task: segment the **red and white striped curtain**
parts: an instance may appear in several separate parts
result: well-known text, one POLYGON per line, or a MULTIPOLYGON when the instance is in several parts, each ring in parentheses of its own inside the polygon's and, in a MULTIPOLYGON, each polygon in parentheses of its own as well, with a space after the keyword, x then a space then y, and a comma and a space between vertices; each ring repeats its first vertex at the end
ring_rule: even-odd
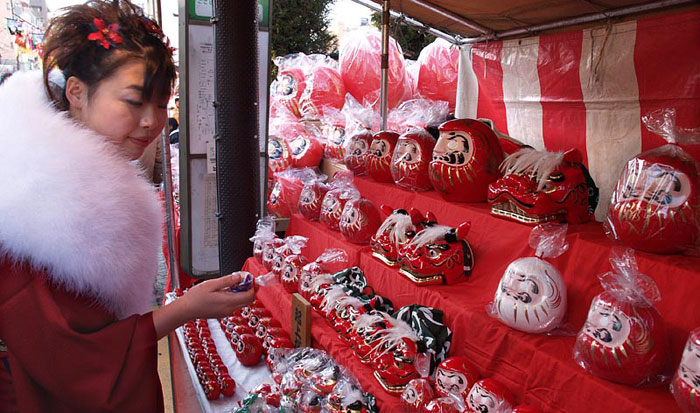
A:
MULTIPOLYGON (((639 153, 664 144, 663 139, 647 131, 641 121, 641 116, 653 110, 666 107, 675 107, 677 111, 677 124, 686 127, 700 127, 700 10, 564 33, 466 46, 461 52, 456 114, 459 118, 491 118, 499 130, 538 149, 556 151, 578 148, 583 155, 585 162, 600 189, 600 201, 596 214, 598 220, 604 219, 612 190, 626 161, 639 153)), ((687 146, 686 150, 700 160, 700 146, 687 146)))

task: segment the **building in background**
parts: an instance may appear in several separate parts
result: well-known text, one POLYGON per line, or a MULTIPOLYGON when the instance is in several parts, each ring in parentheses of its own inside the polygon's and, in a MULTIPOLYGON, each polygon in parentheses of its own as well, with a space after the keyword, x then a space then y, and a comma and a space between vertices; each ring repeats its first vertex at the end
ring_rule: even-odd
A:
POLYGON ((8 71, 37 69, 41 67, 40 47, 43 42, 43 36, 48 18, 48 11, 45 0, 0 0, 0 21, 3 25, 0 29, 0 72, 8 71))
POLYGON ((371 26, 371 9, 350 0, 336 0, 331 9, 330 18, 329 31, 336 36, 339 42, 340 42, 345 34, 362 27, 371 26))

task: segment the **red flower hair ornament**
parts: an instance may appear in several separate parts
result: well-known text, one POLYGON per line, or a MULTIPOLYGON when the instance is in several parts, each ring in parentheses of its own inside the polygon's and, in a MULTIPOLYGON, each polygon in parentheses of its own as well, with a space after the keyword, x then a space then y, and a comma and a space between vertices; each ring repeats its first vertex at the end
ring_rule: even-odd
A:
POLYGON ((93 24, 96 30, 88 35, 88 40, 95 41, 101 46, 107 49, 114 45, 122 43, 122 39, 118 32, 120 27, 118 23, 114 23, 107 26, 102 19, 94 18, 93 20, 93 24))

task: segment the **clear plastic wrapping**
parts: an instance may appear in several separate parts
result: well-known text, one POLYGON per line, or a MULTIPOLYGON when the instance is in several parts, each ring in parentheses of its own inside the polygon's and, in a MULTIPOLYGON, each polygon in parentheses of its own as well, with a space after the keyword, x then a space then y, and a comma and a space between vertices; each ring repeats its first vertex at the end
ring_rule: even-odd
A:
POLYGON ((315 171, 310 168, 304 168, 298 169, 294 168, 280 172, 275 175, 275 180, 269 195, 267 205, 268 212, 280 217, 290 217, 292 213, 298 212, 299 198, 305 183, 320 179, 315 171))
POLYGON ((514 329, 529 333, 546 333, 560 327, 567 311, 567 290, 566 285, 559 271, 543 258, 557 258, 569 248, 566 239, 567 225, 548 223, 536 226, 530 231, 529 246, 536 250, 535 257, 525 257, 517 259, 509 264, 500 281, 493 300, 487 307, 487 313, 514 329))
POLYGON ((424 412, 424 409, 434 397, 434 392, 430 383, 430 381, 424 378, 410 380, 400 397, 401 405, 405 413, 420 413, 424 412))
POLYGON ((686 413, 698 413, 700 406, 698 402, 698 393, 700 393, 700 327, 691 331, 683 352, 680 364, 676 371, 670 386, 670 389, 679 407, 686 413))
POLYGON ((306 72, 305 87, 299 99, 300 115, 306 119, 319 119, 328 109, 335 109, 339 110, 343 108, 346 92, 342 78, 337 68, 337 64, 334 60, 327 56, 321 55, 312 55, 308 57, 312 63, 306 72))
POLYGON ((320 214, 323 199, 330 188, 328 184, 325 183, 326 175, 321 174, 314 180, 306 182, 300 194, 298 205, 299 212, 308 220, 313 221, 318 221, 320 214))
POLYGON ((340 231, 347 240, 356 244, 368 244, 371 238, 375 233, 381 224, 381 218, 378 209, 372 202, 365 198, 355 198, 347 201, 343 209, 339 224, 340 231))
POLYGON ((338 171, 330 183, 329 191, 325 195, 322 202, 321 210, 319 221, 324 224, 330 229, 335 231, 339 231, 340 218, 347 201, 353 199, 360 198, 359 190, 353 185, 353 177, 351 172, 343 173, 338 171))
POLYGON ((598 276, 604 291, 596 296, 593 300, 585 323, 577 337, 574 349, 574 359, 579 365, 590 373, 614 382, 636 386, 653 385, 666 381, 669 377, 669 349, 668 337, 664 321, 653 304, 660 300, 660 294, 656 285, 651 278, 639 272, 632 249, 614 249, 611 254, 610 263, 614 270, 598 276))
POLYGON ((675 123, 675 109, 666 109, 650 113, 642 118, 648 129, 664 138, 669 144, 641 153, 627 162, 613 191, 605 225, 605 229, 608 236, 638 250, 660 253, 672 253, 685 252, 696 254, 700 251, 700 163, 681 148, 681 144, 700 144, 700 128, 692 129, 680 128, 675 123))
POLYGON ((274 231, 275 226, 274 217, 270 215, 267 215, 259 219, 256 225, 256 232, 249 240, 254 243, 253 250, 254 257, 261 263, 262 263, 263 250, 266 243, 277 237, 274 231))
MULTIPOLYGON (((368 106, 378 106, 380 95, 381 45, 381 35, 377 29, 360 29, 345 35, 341 42, 339 50, 339 67, 346 89, 358 102, 368 106)), ((400 46, 394 39, 390 37, 389 46, 388 104, 391 109, 412 96, 412 90, 409 77, 406 72, 404 58, 400 46)))
POLYGON ((422 49, 416 62, 417 66, 416 86, 415 87, 416 95, 427 99, 448 101, 451 112, 454 112, 456 104, 457 84, 459 72, 459 57, 460 51, 458 46, 451 44, 445 40, 439 38, 422 49))

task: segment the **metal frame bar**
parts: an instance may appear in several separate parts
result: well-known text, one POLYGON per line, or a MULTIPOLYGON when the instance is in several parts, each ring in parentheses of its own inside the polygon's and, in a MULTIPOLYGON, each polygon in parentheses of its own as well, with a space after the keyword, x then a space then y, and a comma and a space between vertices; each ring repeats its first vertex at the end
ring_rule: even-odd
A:
POLYGON ((466 38, 460 41, 459 44, 470 44, 496 40, 528 34, 533 34, 537 32, 588 23, 617 17, 621 17, 638 13, 664 9, 675 6, 696 3, 696 0, 663 0, 639 5, 630 6, 563 19, 541 24, 503 31, 501 32, 495 32, 491 35, 486 35, 473 38, 466 38))
MULTIPOLYGON (((450 34, 423 23, 402 13, 390 10, 390 15, 392 18, 404 21, 410 25, 427 32, 435 36, 456 44, 463 38, 461 36, 450 34)), ((382 7, 370 0, 351 0, 354 2, 370 9, 376 12, 382 12, 382 7)))
MULTIPOLYGON (((402 20, 411 25, 426 31, 434 36, 439 37, 458 45, 480 43, 524 35, 534 35, 538 32, 555 29, 603 20, 615 17, 621 17, 638 13, 665 9, 670 7, 686 5, 697 3, 697 0, 659 0, 648 3, 618 8, 529 26, 499 32, 491 30, 457 14, 424 0, 408 0, 414 3, 455 22, 483 33, 481 36, 466 38, 457 34, 441 30, 401 13, 391 10, 390 14, 393 18, 402 20)), ((382 7, 371 0, 351 0, 376 12, 382 12, 382 7)))

